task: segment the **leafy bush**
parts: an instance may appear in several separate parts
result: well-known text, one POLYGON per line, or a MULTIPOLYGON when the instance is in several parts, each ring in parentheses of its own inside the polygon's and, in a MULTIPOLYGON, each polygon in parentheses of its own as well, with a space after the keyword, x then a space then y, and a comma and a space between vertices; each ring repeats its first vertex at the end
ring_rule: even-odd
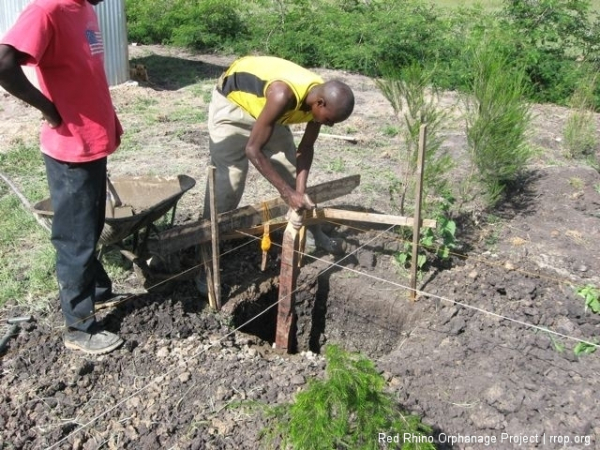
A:
POLYGON ((126 9, 129 39, 135 41, 146 44, 155 43, 170 44, 202 51, 212 51, 224 48, 245 35, 247 30, 238 12, 241 8, 242 3, 238 0, 126 0, 126 9))
MULTIPOLYGON (((179 45, 202 51, 231 51, 237 54, 266 53, 286 58, 308 67, 324 67, 358 72, 368 76, 381 76, 385 67, 405 68, 417 62, 429 70, 436 69, 435 83, 440 88, 467 91, 470 87, 470 73, 462 54, 463 49, 472 47, 488 30, 495 30, 497 49, 512 68, 522 68, 528 89, 526 93, 532 100, 565 105, 582 77, 580 59, 596 69, 600 58, 600 22, 586 0, 539 0, 535 1, 507 0, 501 13, 485 11, 480 7, 445 9, 430 3, 417 0, 254 0, 250 2, 234 0, 125 0, 130 40, 146 44, 157 43, 179 45)), ((600 87, 596 87, 594 109, 600 108, 600 87)))
POLYGON ((523 67, 532 89, 531 93, 537 101, 565 104, 575 88, 581 74, 576 59, 591 61, 598 61, 600 40, 598 17, 591 13, 589 0, 539 0, 535 1, 507 0, 503 13, 504 24, 512 35, 519 38, 512 40, 513 48, 512 61, 514 65, 523 67))
POLYGON ((588 309, 592 311, 593 313, 600 314, 600 290, 593 285, 589 284, 582 287, 577 288, 576 291, 577 294, 585 299, 585 311, 587 312, 588 309))
POLYGON ((174 0, 126 0, 126 16, 128 32, 128 39, 133 42, 148 44, 164 43, 168 42, 171 34, 172 25, 168 22, 166 14, 174 8, 174 0))
MULTIPOLYGON (((437 224, 436 228, 426 228, 423 230, 419 240, 419 253, 417 257, 417 270, 423 269, 428 260, 428 255, 430 260, 438 259, 438 261, 449 261, 453 249, 455 249, 458 243, 456 236, 457 227, 455 222, 450 217, 450 208, 454 202, 454 198, 450 196, 446 196, 439 202, 437 211, 434 215, 437 224)), ((399 252, 395 255, 395 260, 399 263, 401 267, 408 267, 412 260, 412 242, 405 242, 403 250, 399 252)), ((412 239, 412 236, 405 236, 408 238, 412 239)))

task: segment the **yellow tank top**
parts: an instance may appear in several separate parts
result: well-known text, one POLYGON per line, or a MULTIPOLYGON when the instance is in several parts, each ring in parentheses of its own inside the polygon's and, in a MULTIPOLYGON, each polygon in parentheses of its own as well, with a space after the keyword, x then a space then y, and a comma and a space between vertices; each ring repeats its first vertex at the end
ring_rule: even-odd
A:
POLYGON ((310 89, 316 85, 324 83, 322 78, 306 69, 294 63, 280 58, 265 56, 247 56, 235 61, 224 74, 220 88, 222 94, 249 113, 252 117, 257 118, 262 111, 266 103, 265 93, 270 84, 275 81, 285 82, 291 89, 296 99, 296 104, 294 109, 286 112, 277 122, 281 124, 290 124, 305 123, 313 120, 312 113, 300 110, 300 109, 310 89))

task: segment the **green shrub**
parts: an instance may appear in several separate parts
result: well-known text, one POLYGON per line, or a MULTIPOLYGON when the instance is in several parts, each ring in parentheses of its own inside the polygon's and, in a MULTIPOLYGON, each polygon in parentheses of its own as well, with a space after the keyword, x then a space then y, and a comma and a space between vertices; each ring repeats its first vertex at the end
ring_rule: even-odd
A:
MULTIPOLYGON (((146 44, 159 43, 183 46, 206 52, 227 50, 239 55, 255 53, 276 55, 309 67, 322 67, 358 72, 368 76, 381 76, 386 66, 404 68, 416 62, 429 70, 436 69, 435 85, 442 88, 464 91, 469 90, 471 76, 467 62, 461 57, 463 49, 473 47, 488 30, 495 30, 497 49, 511 67, 523 69, 529 99, 565 105, 581 78, 579 58, 596 67, 600 57, 600 22, 586 0, 545 0, 533 1, 509 0, 500 13, 477 7, 444 9, 433 3, 416 0, 254 0, 250 2, 234 0, 125 0, 129 40, 146 44)), ((600 108, 600 86, 594 92, 594 109, 600 108)))
POLYGON ((351 0, 281 0, 272 4, 263 15, 250 10, 248 20, 250 39, 236 44, 235 49, 237 53, 265 52, 289 59, 306 66, 356 71, 369 76, 381 75, 381 63, 398 67, 403 67, 417 61, 433 60, 438 53, 438 46, 447 46, 441 22, 433 8, 424 6, 422 2, 413 0, 394 2, 386 0, 376 0, 368 2, 351 0))
POLYGON ((597 74, 592 74, 583 78, 580 84, 571 97, 570 104, 571 110, 567 119, 564 131, 565 145, 569 156, 573 158, 579 158, 594 155, 598 145, 598 137, 596 123, 593 108, 594 99, 593 94, 594 89, 597 84, 597 74))
POLYGON ((174 13, 173 22, 182 24, 173 29, 170 42, 177 46, 185 47, 200 51, 213 51, 231 45, 235 40, 244 38, 247 32, 246 26, 244 25, 238 12, 241 4, 238 0, 205 0, 194 2, 183 0, 182 7, 174 13))
POLYGON ((390 103, 400 124, 404 147, 400 151, 402 182, 396 195, 398 197, 397 204, 401 215, 405 214, 407 198, 411 198, 415 190, 417 178, 417 165, 421 125, 427 125, 423 187, 423 209, 425 214, 431 209, 429 205, 438 201, 448 190, 447 175, 454 165, 449 155, 441 147, 443 140, 440 136, 440 131, 448 114, 438 107, 439 93, 432 83, 436 73, 414 63, 401 70, 389 69, 386 77, 376 81, 376 85, 390 103))
POLYGON ((470 93, 463 96, 466 107, 467 139, 470 159, 479 180, 485 187, 489 204, 494 205, 500 198, 507 184, 516 180, 523 171, 533 153, 526 141, 526 132, 531 120, 529 105, 524 101, 525 87, 524 74, 520 71, 512 69, 506 58, 502 57, 496 49, 493 36, 488 40, 484 40, 480 46, 465 54, 472 68, 473 78, 470 93))
MULTIPOLYGON (((277 406, 268 410, 273 421, 270 429, 264 432, 270 445, 278 436, 282 441, 277 448, 286 449, 290 447, 299 450, 329 450, 339 448, 373 450, 381 448, 378 442, 379 433, 398 434, 408 433, 425 438, 432 431, 421 422, 418 417, 403 413, 397 406, 392 396, 384 392, 385 381, 371 361, 359 354, 350 354, 335 346, 328 346, 325 353, 327 361, 326 380, 310 380, 307 389, 297 394, 294 403, 277 406)), ((434 449, 433 443, 413 444, 389 443, 386 448, 434 449)))
POLYGON ((128 39, 132 42, 136 42, 146 44, 167 43, 170 38, 173 25, 169 23, 167 15, 175 6, 175 0, 126 0, 126 16, 128 32, 128 39))
POLYGON ((243 3, 237 0, 126 0, 126 12, 128 27, 128 38, 132 41, 148 44, 155 43, 170 44, 202 51, 215 51, 226 47, 236 40, 243 38, 247 31, 238 11, 242 8, 243 3))
POLYGON ((504 24, 511 35, 518 38, 512 40, 513 50, 511 61, 514 65, 523 68, 527 77, 533 98, 538 101, 565 104, 575 89, 580 77, 579 66, 576 60, 579 56, 582 60, 598 61, 600 45, 600 38, 598 16, 591 12, 589 0, 539 0, 535 1, 507 0, 503 13, 504 24))

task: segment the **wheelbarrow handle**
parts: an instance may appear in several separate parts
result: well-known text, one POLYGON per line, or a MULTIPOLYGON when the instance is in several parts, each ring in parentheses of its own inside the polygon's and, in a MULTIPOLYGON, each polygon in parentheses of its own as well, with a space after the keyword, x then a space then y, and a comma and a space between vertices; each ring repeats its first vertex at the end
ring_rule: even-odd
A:
POLYGON ((8 342, 12 337, 17 335, 18 334, 19 324, 17 323, 13 323, 7 332, 0 341, 0 354, 2 354, 3 353, 8 342))
POLYGON ((107 176, 107 191, 109 195, 109 200, 112 206, 113 207, 117 207, 122 206, 122 202, 113 184, 110 179, 111 178, 107 176))

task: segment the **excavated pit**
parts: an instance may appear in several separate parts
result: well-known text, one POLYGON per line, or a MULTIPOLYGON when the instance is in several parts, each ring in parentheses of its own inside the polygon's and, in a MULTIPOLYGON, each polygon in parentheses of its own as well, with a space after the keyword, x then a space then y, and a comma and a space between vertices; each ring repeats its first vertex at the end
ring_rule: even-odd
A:
MULTIPOLYGON (((292 329, 292 343, 290 353, 309 351, 319 354, 326 343, 339 344, 352 351, 359 351, 372 357, 376 357, 389 353, 414 325, 420 316, 422 309, 419 304, 410 304, 406 290, 386 284, 377 279, 359 275, 358 271, 369 274, 378 263, 380 271, 392 270, 392 257, 380 248, 368 248, 343 262, 346 267, 355 271, 347 271, 340 267, 328 267, 328 260, 310 261, 301 267, 297 280, 295 304, 296 320, 292 329)), ((231 316, 233 325, 244 333, 255 336, 270 344, 274 344, 277 318, 277 306, 279 286, 278 268, 279 260, 274 260, 270 269, 272 276, 266 274, 245 288, 237 288, 238 294, 230 297, 224 308, 231 316)))

